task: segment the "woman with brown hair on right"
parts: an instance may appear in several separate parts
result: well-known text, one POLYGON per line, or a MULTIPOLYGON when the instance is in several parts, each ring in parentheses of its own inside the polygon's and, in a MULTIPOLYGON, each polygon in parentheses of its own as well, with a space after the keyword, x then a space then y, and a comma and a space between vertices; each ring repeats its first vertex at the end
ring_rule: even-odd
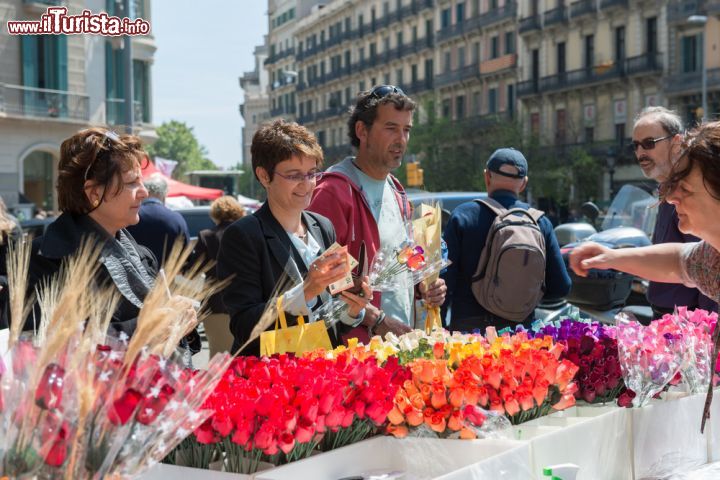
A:
MULTIPOLYGON (((654 281, 668 283, 682 283, 689 287, 695 287, 703 294, 716 301, 720 300, 720 223, 717 218, 720 207, 720 122, 716 121, 702 125, 687 135, 683 143, 683 150, 667 182, 661 186, 660 192, 665 201, 675 206, 679 221, 678 227, 681 232, 699 237, 702 241, 694 243, 668 243, 639 248, 632 248, 612 250, 590 242, 575 249, 570 256, 570 265, 577 274, 585 277, 590 269, 615 269, 654 281)), ((713 394, 713 382, 710 381, 701 426, 701 433, 708 418, 713 394)), ((710 372, 715 372, 720 331, 716 326, 713 336, 713 349, 710 372)))
MULTIPOLYGON (((208 260, 216 260, 223 234, 228 226, 245 215, 245 211, 242 205, 232 196, 227 195, 217 198, 211 205, 209 215, 215 224, 213 228, 203 230, 199 232, 194 254, 196 258, 202 257, 208 260)), ((222 292, 218 292, 208 299, 208 306, 211 313, 204 319, 203 323, 209 346, 210 359, 218 352, 230 351, 233 341, 233 336, 230 330, 230 318, 222 301, 222 292)), ((208 277, 216 277, 216 271, 214 267, 207 272, 208 277)))

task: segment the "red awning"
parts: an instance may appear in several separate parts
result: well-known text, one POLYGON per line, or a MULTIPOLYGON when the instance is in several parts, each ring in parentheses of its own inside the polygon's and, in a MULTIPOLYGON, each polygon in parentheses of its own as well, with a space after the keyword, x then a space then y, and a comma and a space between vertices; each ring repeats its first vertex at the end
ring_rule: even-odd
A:
POLYGON ((219 189, 214 189, 196 186, 181 182, 168 177, 159 172, 152 161, 148 161, 142 172, 143 177, 146 178, 154 174, 160 175, 168 182, 168 197, 173 197, 184 196, 191 199, 213 200, 225 194, 224 191, 219 189))

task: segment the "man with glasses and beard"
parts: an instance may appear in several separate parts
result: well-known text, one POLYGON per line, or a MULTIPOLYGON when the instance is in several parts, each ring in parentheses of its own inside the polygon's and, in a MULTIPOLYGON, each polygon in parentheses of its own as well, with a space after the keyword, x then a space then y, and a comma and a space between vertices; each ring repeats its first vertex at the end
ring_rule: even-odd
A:
MULTIPOLYGON (((667 180, 671 172, 675 158, 679 152, 682 139, 683 126, 680 117, 674 112, 663 107, 646 107, 635 119, 632 137, 632 146, 641 169, 646 177, 661 183, 667 180)), ((658 318, 667 313, 672 313, 676 306, 686 306, 690 309, 701 308, 707 310, 717 311, 717 303, 702 294, 696 289, 677 284, 650 282, 647 297, 653 309, 654 318, 658 318)), ((678 227, 678 217, 673 205, 663 201, 659 206, 657 218, 652 240, 653 244, 699 242, 695 236, 681 233, 678 227)))
MULTIPOLYGON (((366 275, 377 252, 383 249, 399 247, 411 234, 407 227, 411 218, 412 210, 403 187, 391 172, 400 167, 409 139, 415 104, 400 88, 390 85, 381 85, 359 94, 353 107, 348 122, 348 135, 352 144, 357 150, 357 156, 346 158, 325 173, 315 189, 309 209, 330 219, 335 229, 338 243, 348 246, 348 252, 359 261, 358 276, 366 275)), ((414 289, 409 274, 396 291, 374 295, 372 305, 368 306, 365 316, 373 319, 367 330, 370 336, 390 332, 401 334, 411 330, 414 298, 414 289)), ((421 297, 430 305, 442 305, 446 290, 444 281, 440 278, 426 290, 420 289, 421 297)), ((363 336, 361 332, 355 331, 347 336, 363 336)))

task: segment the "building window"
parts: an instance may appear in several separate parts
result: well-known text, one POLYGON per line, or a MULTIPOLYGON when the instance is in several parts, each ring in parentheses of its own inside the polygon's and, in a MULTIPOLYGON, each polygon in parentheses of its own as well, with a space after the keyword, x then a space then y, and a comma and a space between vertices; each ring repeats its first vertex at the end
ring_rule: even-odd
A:
POLYGON ((700 64, 699 51, 699 35, 694 35, 692 36, 686 36, 682 38, 682 71, 686 73, 699 71, 700 64))
POLYGON ((562 145, 566 143, 566 109, 558 109, 556 112, 556 128, 555 143, 558 145, 562 145))
POLYGON ((618 144, 622 144, 624 142, 625 136, 625 123, 620 123, 615 125, 615 139, 618 144))
POLYGON ((490 88, 488 92, 488 113, 493 114, 497 113, 497 89, 495 88, 490 88))
POLYGON ((396 70, 396 85, 401 86, 403 86, 404 82, 403 75, 403 69, 401 68, 396 70))
POLYGON ((49 210, 53 210, 53 164, 55 163, 53 157, 50 153, 36 151, 25 157, 23 164, 23 194, 36 205, 39 209, 49 210))
POLYGON ((412 64, 411 67, 411 81, 413 84, 417 82, 418 80, 418 69, 417 64, 412 64))
POLYGON ((475 115, 479 115, 481 111, 481 93, 479 92, 474 92, 473 95, 473 114, 475 115))
POLYGON ((403 33, 402 31, 398 31, 396 37, 396 45, 397 47, 401 47, 403 44, 403 33))
POLYGON ((462 2, 456 5, 456 23, 459 24, 463 22, 465 17, 465 4, 466 3, 462 2))
POLYGON ((594 35, 586 35, 584 39, 584 65, 586 69, 591 69, 594 65, 594 35))
POLYGON ((456 97, 456 106, 455 104, 456 110, 456 117, 457 119, 461 119, 465 117, 465 96, 461 95, 456 97))
POLYGON ((509 113, 510 117, 514 117, 515 107, 515 99, 514 86, 515 85, 511 84, 507 86, 507 112, 509 113))
POLYGON ((592 143, 594 140, 594 127, 586 127, 585 130, 585 142, 588 143, 592 143))
POLYGON ((490 58, 493 59, 497 58, 499 55, 499 37, 496 35, 491 38, 491 54, 490 58))
POLYGON ((452 70, 451 65, 451 53, 449 50, 445 52, 444 57, 444 69, 447 73, 448 72, 452 70))
POLYGON ((441 113, 443 118, 450 118, 451 114, 451 99, 444 99, 442 102, 441 109, 442 109, 441 113))
POLYGON ((657 17, 651 17, 646 20, 646 53, 657 53, 657 17))
POLYGON ((472 52, 472 63, 475 64, 479 63, 480 59, 480 42, 474 42, 472 52))
POLYGON ((505 33, 505 54, 514 54, 515 52, 515 33, 514 31, 510 31, 505 33))
POLYGON ((451 24, 451 12, 450 8, 446 8, 441 11, 441 29, 445 29, 449 27, 451 24))
POLYGON ((535 112, 531 114, 530 119, 530 126, 531 134, 537 138, 540 134, 540 116, 539 112, 535 112))
POLYGON ((615 28, 615 59, 618 64, 626 58, 625 41, 625 26, 615 28))
POLYGON ((566 69, 566 46, 565 42, 561 42, 556 45, 557 52, 557 73, 565 73, 566 69))
POLYGON ((464 46, 458 48, 458 68, 464 68, 465 66, 465 61, 466 51, 464 46))

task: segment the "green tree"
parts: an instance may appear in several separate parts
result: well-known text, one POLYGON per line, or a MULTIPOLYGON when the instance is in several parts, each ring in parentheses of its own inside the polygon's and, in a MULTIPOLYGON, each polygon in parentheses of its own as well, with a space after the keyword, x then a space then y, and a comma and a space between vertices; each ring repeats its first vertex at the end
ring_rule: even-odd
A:
POLYGON ((207 149, 200 144, 194 134, 193 127, 189 127, 183 122, 172 120, 157 127, 158 140, 147 148, 149 154, 153 157, 160 157, 178 161, 177 165, 173 172, 173 177, 181 180, 185 173, 194 170, 217 170, 218 168, 212 161, 207 158, 207 149))

